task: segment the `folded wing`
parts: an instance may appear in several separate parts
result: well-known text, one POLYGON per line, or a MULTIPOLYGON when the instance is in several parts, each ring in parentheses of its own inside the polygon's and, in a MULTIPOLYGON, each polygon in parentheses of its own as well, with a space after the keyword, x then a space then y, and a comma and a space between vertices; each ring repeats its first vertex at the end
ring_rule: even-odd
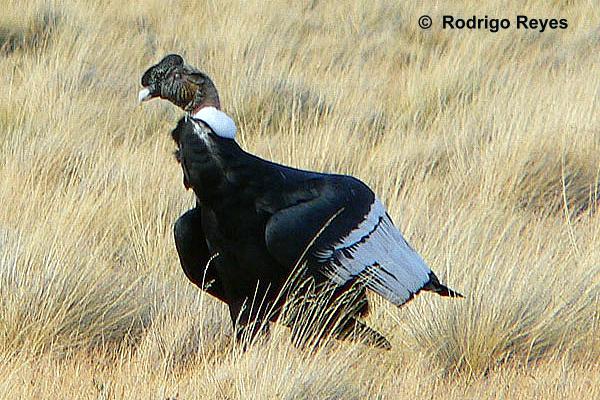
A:
POLYGON ((303 197, 295 203, 293 194, 289 195, 290 205, 277 211, 268 222, 266 232, 267 248, 276 259, 285 265, 294 266, 301 257, 311 272, 321 274, 341 287, 352 281, 360 280, 370 289, 398 306, 404 304, 429 283, 431 271, 420 256, 409 245, 394 225, 382 204, 368 187, 354 177, 335 175, 323 175, 322 179, 314 179, 303 184, 303 197), (307 199, 306 191, 314 194, 307 199))

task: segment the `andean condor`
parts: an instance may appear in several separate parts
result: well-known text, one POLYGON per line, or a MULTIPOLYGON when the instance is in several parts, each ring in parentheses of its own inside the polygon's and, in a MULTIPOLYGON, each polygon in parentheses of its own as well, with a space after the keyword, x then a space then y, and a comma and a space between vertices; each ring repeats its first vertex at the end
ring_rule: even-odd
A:
POLYGON ((258 330, 269 327, 265 320, 274 320, 283 301, 293 289, 286 285, 294 274, 313 283, 317 292, 333 288, 330 305, 339 297, 351 293, 350 302, 336 316, 337 325, 331 327, 336 338, 358 337, 373 345, 389 349, 390 344, 384 337, 358 320, 368 311, 367 288, 400 307, 422 290, 437 292, 441 296, 463 297, 441 283, 417 252, 409 245, 371 189, 355 177, 299 170, 264 160, 245 151, 235 141, 236 126, 232 119, 221 111, 216 87, 207 75, 184 63, 182 56, 171 54, 144 72, 139 100, 143 101, 158 97, 169 100, 189 113, 178 122, 171 135, 178 146, 177 157, 183 169, 185 186, 194 190, 197 206, 184 214, 175 222, 174 233, 177 251, 185 274, 196 285, 228 304, 238 339, 245 331, 251 338, 258 330))

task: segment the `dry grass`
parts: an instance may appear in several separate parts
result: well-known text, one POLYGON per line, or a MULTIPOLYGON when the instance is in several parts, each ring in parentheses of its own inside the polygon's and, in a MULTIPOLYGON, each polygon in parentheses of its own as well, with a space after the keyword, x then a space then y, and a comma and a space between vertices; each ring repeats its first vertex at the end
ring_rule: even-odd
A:
POLYGON ((424 5, 413 2, 313 2, 307 5, 289 2, 225 4, 164 1, 85 3, 53 0, 7 1, 0 13, 0 309, 0 392, 6 398, 193 399, 527 398, 600 398, 600 215, 598 209, 600 178, 600 9, 582 1, 515 1, 424 5), (293 166, 354 174, 373 186, 406 236, 445 281, 468 296, 459 302, 424 294, 399 311, 376 298, 369 322, 387 335, 395 348, 387 353, 348 343, 332 343, 312 353, 289 346, 289 330, 278 327, 270 338, 241 354, 233 345, 226 307, 192 288, 179 268, 170 231, 175 218, 193 204, 192 194, 184 192, 169 133, 180 112, 158 101, 139 108, 135 103, 141 72, 168 52, 180 52, 215 78, 226 110, 239 122, 241 144, 252 152, 293 166), (543 33, 419 30, 416 19, 424 13, 467 15, 561 17, 569 20, 568 30, 543 33))

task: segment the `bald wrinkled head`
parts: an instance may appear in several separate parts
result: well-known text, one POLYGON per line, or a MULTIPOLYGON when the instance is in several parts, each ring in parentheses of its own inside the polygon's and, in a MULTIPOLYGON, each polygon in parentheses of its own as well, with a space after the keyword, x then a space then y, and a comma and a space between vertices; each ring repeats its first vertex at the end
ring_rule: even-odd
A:
POLYGON ((140 102, 149 100, 158 97, 169 101, 186 111, 194 113, 204 107, 210 106, 220 109, 219 95, 213 82, 207 75, 195 68, 185 63, 182 57, 176 54, 170 54, 165 57, 157 64, 149 68, 142 76, 141 83, 144 88, 139 93, 140 102))

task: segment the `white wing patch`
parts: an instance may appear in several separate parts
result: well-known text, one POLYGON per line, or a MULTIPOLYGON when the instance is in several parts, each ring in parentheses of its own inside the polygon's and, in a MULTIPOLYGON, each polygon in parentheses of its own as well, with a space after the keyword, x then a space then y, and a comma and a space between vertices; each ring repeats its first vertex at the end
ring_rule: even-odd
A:
POLYGON ((207 124, 218 136, 230 139, 234 139, 237 131, 237 128, 234 121, 225 113, 214 107, 203 107, 196 113, 192 115, 192 118, 201 120, 207 124))
POLYGON ((354 230, 334 244, 332 249, 326 249, 319 251, 315 254, 323 263, 323 271, 326 276, 337 284, 342 285, 353 279, 358 278, 365 281, 367 287, 398 306, 402 305, 407 301, 429 281, 430 269, 419 255, 408 244, 398 229, 394 226, 380 200, 376 199, 366 217, 354 230))

